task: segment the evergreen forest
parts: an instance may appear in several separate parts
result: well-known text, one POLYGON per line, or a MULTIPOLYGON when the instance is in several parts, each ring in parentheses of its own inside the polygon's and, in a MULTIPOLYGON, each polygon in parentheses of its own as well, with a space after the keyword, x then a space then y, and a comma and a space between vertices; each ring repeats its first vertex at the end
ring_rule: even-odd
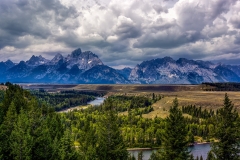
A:
POLYGON ((74 91, 63 91, 59 93, 48 93, 44 91, 30 91, 22 89, 20 86, 9 83, 5 83, 8 89, 0 92, 0 159, 7 160, 11 159, 22 160, 28 159, 41 160, 79 160, 126 160, 143 159, 142 152, 136 158, 128 153, 127 148, 154 148, 158 150, 151 155, 151 160, 194 160, 194 158, 187 149, 188 145, 193 145, 200 137, 203 141, 211 143, 212 148, 207 157, 208 160, 235 160, 240 159, 240 141, 240 120, 236 109, 227 94, 223 98, 223 104, 221 108, 216 111, 203 109, 193 105, 183 106, 179 106, 177 96, 173 101, 167 118, 156 117, 151 119, 145 118, 141 115, 154 111, 152 104, 161 100, 165 96, 153 94, 149 96, 126 96, 121 95, 109 96, 102 105, 89 107, 85 109, 77 110, 65 113, 58 113, 59 110, 73 106, 84 104, 98 96, 103 96, 103 93, 82 92, 74 91), (189 116, 182 116, 186 114, 189 116))

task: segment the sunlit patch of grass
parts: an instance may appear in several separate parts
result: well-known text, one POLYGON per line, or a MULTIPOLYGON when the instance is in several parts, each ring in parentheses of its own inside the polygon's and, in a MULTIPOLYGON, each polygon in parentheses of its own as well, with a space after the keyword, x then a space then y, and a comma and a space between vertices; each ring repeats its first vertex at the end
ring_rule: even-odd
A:
POLYGON ((76 147, 80 146, 80 143, 76 141, 74 141, 74 146, 76 147))

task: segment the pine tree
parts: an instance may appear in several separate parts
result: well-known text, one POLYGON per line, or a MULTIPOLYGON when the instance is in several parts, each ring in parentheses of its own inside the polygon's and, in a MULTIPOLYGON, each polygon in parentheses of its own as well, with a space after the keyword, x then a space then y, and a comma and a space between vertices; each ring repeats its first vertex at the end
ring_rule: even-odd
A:
POLYGON ((212 145, 212 151, 218 160, 232 160, 239 159, 240 157, 239 155, 240 151, 240 142, 239 144, 240 137, 239 133, 240 129, 239 117, 237 112, 236 109, 230 100, 227 94, 225 94, 224 103, 223 108, 219 109, 217 117, 217 122, 216 127, 215 136, 218 140, 218 142, 214 142, 212 145))
POLYGON ((178 107, 178 101, 176 97, 173 102, 173 106, 170 109, 170 114, 166 119, 165 132, 163 133, 163 137, 162 141, 163 143, 163 147, 161 151, 160 149, 160 159, 165 160, 185 160, 189 158, 190 156, 188 150, 187 151, 188 143, 187 136, 188 132, 186 126, 186 122, 183 116, 181 111, 178 107))
POLYGON ((139 153, 138 151, 138 160, 143 160, 143 153, 142 149, 139 153))
MULTIPOLYGON (((33 155, 33 159, 37 160, 40 159, 50 159, 52 158, 53 148, 53 139, 51 137, 48 126, 47 121, 48 120, 42 120, 41 123, 41 124, 36 130, 34 137, 35 138, 34 141, 33 149, 34 149, 32 153, 33 155)), ((43 117, 41 118, 43 119, 43 117)))
POLYGON ((55 158, 57 159, 59 158, 61 160, 72 160, 76 159, 77 155, 77 153, 75 149, 73 141, 71 137, 71 132, 68 130, 67 129, 64 133, 63 137, 61 139, 59 146, 58 158, 55 158))
POLYGON ((192 153, 189 158, 189 160, 194 160, 194 157, 192 153))
POLYGON ((92 160, 97 159, 96 146, 96 142, 97 140, 95 132, 96 132, 94 128, 90 126, 90 122, 89 121, 85 121, 87 122, 84 125, 84 129, 83 129, 81 134, 79 140, 80 143, 79 148, 81 152, 81 154, 84 158, 86 160, 92 160))
POLYGON ((150 160, 159 160, 157 153, 156 153, 153 151, 149 159, 150 160))
POLYGON ((189 143, 194 143, 194 136, 191 130, 188 132, 188 139, 189 143))
POLYGON ((14 128, 10 136, 10 140, 11 154, 13 155, 14 159, 21 160, 28 160, 32 159, 32 153, 31 155, 33 143, 33 138, 30 134, 30 123, 26 114, 23 110, 21 110, 16 123, 14 124, 14 128))
POLYGON ((10 154, 11 150, 9 144, 9 142, 10 136, 14 127, 14 124, 17 120, 17 115, 15 106, 13 102, 12 102, 9 107, 3 122, 0 126, 0 137, 1 151, 0 153, 2 153, 3 159, 12 159, 11 155, 10 154))
POLYGON ((128 160, 136 160, 136 159, 134 155, 130 155, 129 153, 128 160))
POLYGON ((98 125, 98 129, 97 132, 98 136, 97 145, 97 151, 98 157, 99 159, 110 160, 126 160, 128 157, 128 153, 127 151, 121 135, 117 121, 117 115, 111 108, 109 111, 105 111, 105 112, 104 116, 101 117, 100 122, 98 125))
POLYGON ((152 100, 155 101, 155 94, 153 92, 152 96, 152 100))
POLYGON ((213 151, 209 151, 207 157, 207 159, 205 160, 215 160, 215 158, 212 152, 213 151))

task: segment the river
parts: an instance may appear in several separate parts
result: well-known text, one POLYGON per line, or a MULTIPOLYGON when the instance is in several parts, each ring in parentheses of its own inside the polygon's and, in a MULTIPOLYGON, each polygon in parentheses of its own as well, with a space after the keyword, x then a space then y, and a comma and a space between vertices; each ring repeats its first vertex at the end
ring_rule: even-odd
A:
MULTIPOLYGON (((94 106, 96 106, 100 105, 104 102, 105 98, 103 97, 96 97, 96 99, 87 103, 88 104, 94 106)), ((68 108, 67 109, 59 111, 59 113, 68 112, 75 110, 81 109, 85 109, 86 107, 85 108, 82 106, 78 106, 74 107, 68 108)))
POLYGON ((104 101, 106 99, 103 97, 96 97, 96 99, 92 101, 91 101, 87 103, 93 106, 101 105, 104 101))
MULTIPOLYGON (((207 156, 207 154, 210 150, 210 144, 197 144, 188 148, 191 153, 196 158, 198 156, 200 157, 202 154, 203 159, 206 160, 207 156)), ((157 150, 143 150, 143 160, 148 160, 150 157, 152 152, 157 150)), ((135 156, 136 159, 139 151, 140 153, 140 150, 135 150, 133 151, 129 151, 129 153, 135 156)))

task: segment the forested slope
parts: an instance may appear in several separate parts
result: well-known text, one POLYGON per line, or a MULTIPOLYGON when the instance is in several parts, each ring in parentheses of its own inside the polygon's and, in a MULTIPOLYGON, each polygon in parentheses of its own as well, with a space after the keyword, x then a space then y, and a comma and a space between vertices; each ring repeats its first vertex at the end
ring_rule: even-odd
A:
POLYGON ((177 159, 193 159, 186 150, 187 145, 193 144, 196 140, 214 143, 210 156, 220 159, 223 157, 229 159, 239 158, 239 140, 240 122, 238 114, 226 93, 225 97, 223 107, 215 111, 211 110, 202 109, 193 105, 179 107, 177 98, 174 100, 169 112, 168 117, 164 119, 157 117, 149 119, 142 116, 153 111, 152 104, 157 101, 162 100, 163 96, 153 94, 145 97, 137 96, 111 96, 101 105, 97 107, 90 107, 86 109, 64 113, 56 113, 53 106, 43 100, 40 101, 28 91, 23 89, 17 85, 7 84, 8 90, 0 92, 0 159, 74 159, 83 159, 87 160, 92 159, 103 160, 122 159, 135 159, 130 155, 128 155, 127 148, 140 147, 161 148, 151 156, 152 160, 159 159, 177 159), (128 114, 122 115, 123 111, 128 114), (188 115, 186 118, 183 113, 188 115))

